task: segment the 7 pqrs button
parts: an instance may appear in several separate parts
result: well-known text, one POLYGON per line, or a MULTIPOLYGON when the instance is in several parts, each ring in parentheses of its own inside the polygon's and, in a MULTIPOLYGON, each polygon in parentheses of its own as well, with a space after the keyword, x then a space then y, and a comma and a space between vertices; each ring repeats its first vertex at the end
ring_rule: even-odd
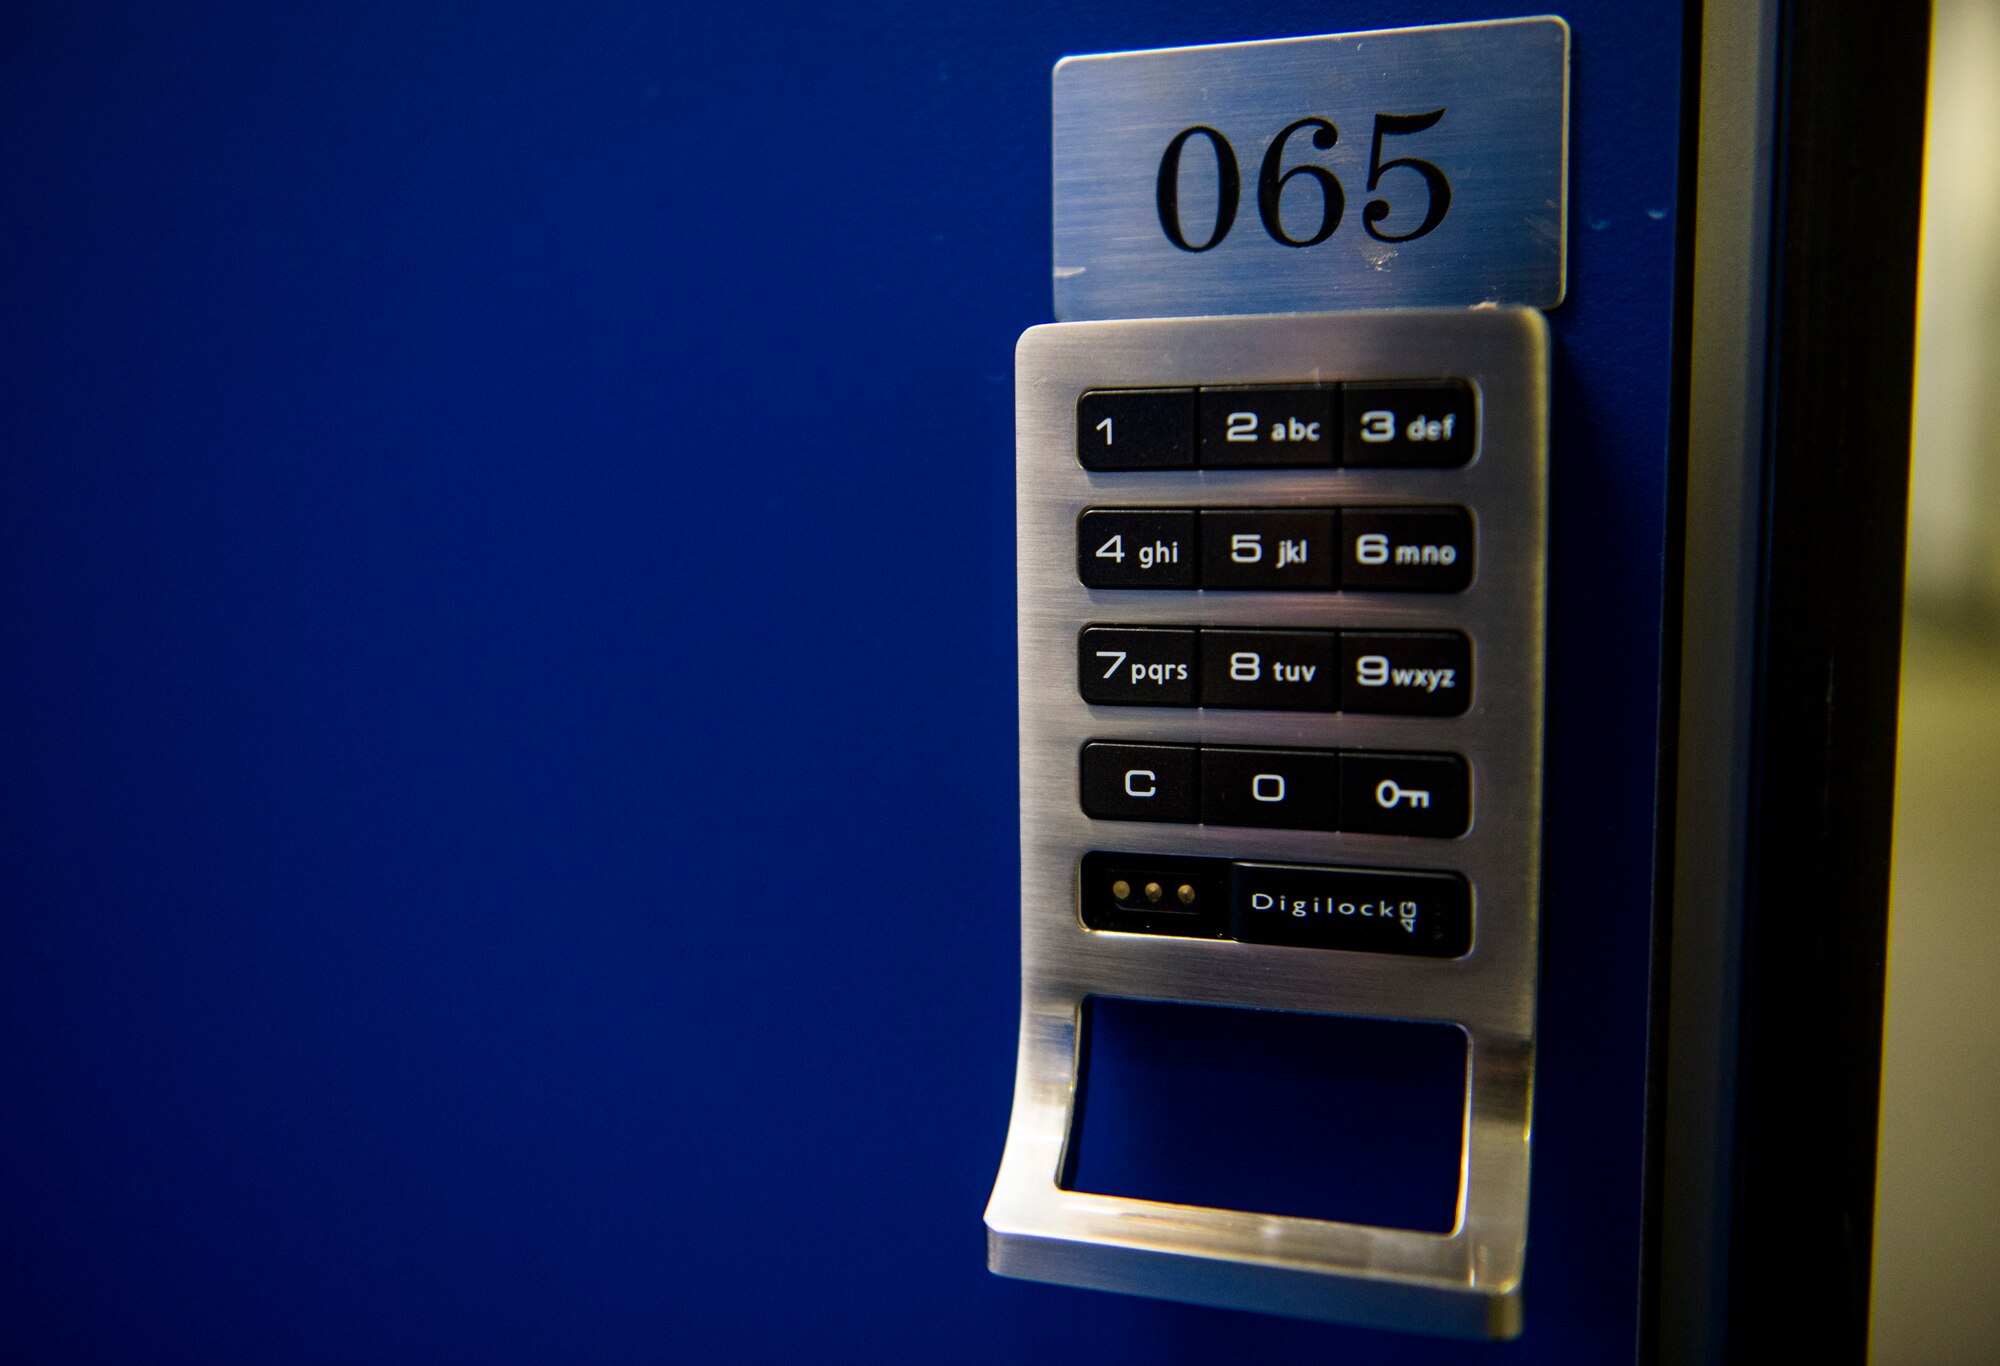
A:
POLYGON ((1196 697, 1197 634, 1194 630, 1103 627, 1089 627, 1080 633, 1078 651, 1079 692, 1087 703, 1116 705, 1192 706, 1196 697))

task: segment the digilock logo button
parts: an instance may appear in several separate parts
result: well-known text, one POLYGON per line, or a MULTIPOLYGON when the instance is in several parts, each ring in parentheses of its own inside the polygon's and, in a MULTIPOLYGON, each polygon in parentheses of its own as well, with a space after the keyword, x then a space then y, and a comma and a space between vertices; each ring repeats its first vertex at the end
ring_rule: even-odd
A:
POLYGON ((1420 908, 1418 901, 1337 901, 1328 897, 1285 897, 1266 892, 1253 892, 1250 898, 1251 910, 1263 912, 1276 911, 1299 919, 1327 915, 1399 921, 1403 932, 1415 934, 1420 908))
POLYGON ((1437 957, 1458 957, 1471 948, 1471 900, 1469 884, 1458 875, 1274 864, 1235 863, 1231 867, 1232 932, 1240 941, 1437 957))

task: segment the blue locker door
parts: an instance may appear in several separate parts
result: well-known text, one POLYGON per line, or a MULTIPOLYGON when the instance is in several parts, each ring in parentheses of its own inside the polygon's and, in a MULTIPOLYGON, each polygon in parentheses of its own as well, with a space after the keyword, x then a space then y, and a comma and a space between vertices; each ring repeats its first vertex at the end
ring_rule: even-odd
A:
POLYGON ((535 9, 14 6, 0 29, 0 1195, 0 1355, 14 1361, 1305 1360, 1605 1362, 1629 1358, 1639 1329, 1648 1013, 1681 139, 1682 17, 1674 6, 1574 3, 1568 298, 1555 310, 1543 991, 1525 1336, 1494 1347, 1340 1328, 1006 1281, 986 1273, 980 1219, 1009 1115, 1018 986, 1011 348, 1050 308, 1049 69, 1066 54, 1496 17, 1482 4, 1349 4, 535 9))

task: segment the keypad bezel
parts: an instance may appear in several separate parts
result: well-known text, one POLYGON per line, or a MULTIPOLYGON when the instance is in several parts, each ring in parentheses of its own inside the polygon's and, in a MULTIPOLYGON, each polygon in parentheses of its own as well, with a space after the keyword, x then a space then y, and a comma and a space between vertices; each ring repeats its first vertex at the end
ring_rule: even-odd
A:
POLYGON ((1369 1268, 1372 1275, 1506 1291, 1517 1282, 1524 1252, 1539 904, 1546 537, 1548 345, 1546 323, 1533 310, 1485 309, 1068 323, 1030 329, 1017 349, 1017 501, 1021 709, 1023 1034, 1015 1113, 989 1224, 1015 1235, 1121 1248, 1120 1258, 1275 1258, 1296 1267, 1369 1268), (1445 1235, 1176 1207, 1171 1227, 1147 1224, 1147 1203, 1059 1189, 1074 1093, 1080 1004, 1092 994, 1454 1023, 1467 1033, 1470 1066, 1464 1176, 1457 1227, 1445 1235), (1461 467, 1085 470, 1076 456, 1077 399, 1085 390, 1397 382, 1444 377, 1472 385, 1478 447, 1461 467), (1463 506, 1474 520, 1477 571, 1459 593, 1085 588, 1077 574, 1077 517, 1086 508, 1229 509, 1401 508, 1463 506), (1079 632, 1088 625, 1125 627, 1464 632, 1478 664, 1473 697, 1463 714, 1448 717, 1087 704, 1077 690, 1079 632), (1089 742, 1459 755, 1470 768, 1471 818, 1464 835, 1442 838, 1090 819, 1078 801, 1079 752, 1089 742), (1447 959, 1145 931, 1087 928, 1079 913, 1081 863, 1093 850, 1136 859, 1197 859, 1457 875, 1472 889, 1471 949, 1447 959))

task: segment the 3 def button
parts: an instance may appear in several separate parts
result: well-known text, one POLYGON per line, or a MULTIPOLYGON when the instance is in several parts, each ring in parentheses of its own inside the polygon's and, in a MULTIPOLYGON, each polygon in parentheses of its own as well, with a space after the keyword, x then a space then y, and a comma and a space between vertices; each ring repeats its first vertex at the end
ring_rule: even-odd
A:
POLYGON ((1347 386, 1343 392, 1344 424, 1342 463, 1354 467, 1450 467, 1466 464, 1475 449, 1475 421, 1472 391, 1463 381, 1347 386))
POLYGON ((1231 935, 1246 942, 1448 958, 1461 956, 1471 948, 1470 894, 1466 882, 1457 875, 1246 863, 1230 866, 1231 935))

